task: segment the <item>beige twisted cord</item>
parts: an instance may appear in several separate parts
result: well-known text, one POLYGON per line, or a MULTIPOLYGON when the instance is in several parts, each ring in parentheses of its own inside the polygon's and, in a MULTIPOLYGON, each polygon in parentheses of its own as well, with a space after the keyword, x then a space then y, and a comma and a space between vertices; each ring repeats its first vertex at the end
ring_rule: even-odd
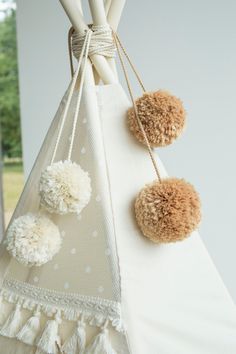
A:
MULTIPOLYGON (((144 93, 145 91, 146 93, 146 90, 142 81, 139 75, 130 58, 124 47, 121 42, 119 37, 118 37, 117 33, 113 32, 113 37, 115 34, 115 39, 117 44, 118 43, 124 54, 127 60, 135 75, 144 93)), ((118 48, 117 49, 118 51, 118 48)))
POLYGON ((151 160, 158 178, 159 182, 161 182, 161 178, 159 170, 154 157, 153 152, 148 139, 142 123, 140 119, 134 97, 129 79, 128 74, 120 49, 122 50, 130 65, 144 92, 146 92, 144 86, 140 77, 131 61, 130 57, 128 55, 117 34, 113 31, 113 35, 114 41, 116 45, 117 51, 119 58, 124 74, 129 93, 133 105, 135 116, 146 143, 151 160))
POLYGON ((68 32, 68 45, 69 59, 70 65, 71 77, 73 77, 74 70, 73 65, 72 47, 71 39, 74 31, 74 29, 75 28, 71 27, 68 32))

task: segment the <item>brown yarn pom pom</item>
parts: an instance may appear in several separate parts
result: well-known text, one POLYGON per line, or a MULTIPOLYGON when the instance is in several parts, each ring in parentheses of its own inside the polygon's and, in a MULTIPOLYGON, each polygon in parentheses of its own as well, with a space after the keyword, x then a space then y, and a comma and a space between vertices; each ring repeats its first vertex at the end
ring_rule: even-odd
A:
POLYGON ((182 179, 172 178, 167 178, 162 180, 162 182, 156 181, 144 187, 136 198, 135 205, 135 212, 138 224, 144 236, 157 243, 161 242, 166 243, 179 241, 184 239, 192 233, 197 227, 201 219, 200 202, 199 196, 191 184, 182 179))
MULTIPOLYGON (((140 120, 143 125, 145 131, 150 144, 152 147, 165 146, 171 144, 181 133, 184 127, 186 114, 181 101, 176 97, 165 91, 161 90, 155 92, 145 93, 142 97, 136 100, 136 105, 140 120)), ((146 144, 142 133, 139 127, 133 108, 129 108, 127 115, 128 125, 131 131, 134 135, 141 143, 146 144)))

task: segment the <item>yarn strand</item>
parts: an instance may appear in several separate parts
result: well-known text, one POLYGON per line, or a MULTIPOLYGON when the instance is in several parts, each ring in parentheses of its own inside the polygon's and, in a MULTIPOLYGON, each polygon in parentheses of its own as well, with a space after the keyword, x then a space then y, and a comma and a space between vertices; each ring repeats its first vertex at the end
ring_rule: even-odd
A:
POLYGON ((90 31, 88 31, 85 38, 81 52, 77 68, 73 76, 72 82, 71 83, 67 100, 63 114, 62 120, 61 123, 56 141, 51 160, 51 165, 55 160, 55 159, 58 149, 61 139, 61 137, 69 109, 76 84, 79 75, 80 69, 82 62, 87 43, 88 36, 90 31))
POLYGON ((113 36, 114 40, 117 50, 118 55, 121 65, 125 78, 130 97, 133 105, 135 116, 146 143, 151 160, 159 182, 161 182, 161 176, 157 165, 148 139, 142 123, 140 119, 132 90, 125 63, 122 57, 121 50, 122 50, 130 65, 141 86, 145 93, 145 89, 140 77, 139 76, 130 59, 119 38, 117 34, 113 31, 113 36))
POLYGON ((68 47, 69 57, 70 69, 71 73, 71 77, 73 77, 73 71, 74 73, 73 64, 72 49, 72 45, 71 40, 74 30, 74 29, 75 28, 71 27, 68 32, 68 47))
POLYGON ((121 41, 119 37, 116 32, 115 34, 113 31, 113 35, 114 33, 117 41, 117 42, 122 50, 127 60, 135 75, 144 93, 145 91, 146 93, 146 90, 144 86, 143 82, 136 69, 129 56, 122 43, 121 42, 121 41))
MULTIPOLYGON (((89 48, 92 32, 91 30, 88 30, 87 35, 85 41, 85 45, 86 47, 84 57, 84 61, 81 75, 81 79, 80 84, 78 96, 75 113, 74 115, 72 132, 68 155, 68 160, 71 160, 71 158, 73 146, 75 135, 78 118, 80 105, 81 101, 85 76, 87 62, 88 58, 89 48)), ((81 54, 80 56, 81 62, 83 57, 81 54)))

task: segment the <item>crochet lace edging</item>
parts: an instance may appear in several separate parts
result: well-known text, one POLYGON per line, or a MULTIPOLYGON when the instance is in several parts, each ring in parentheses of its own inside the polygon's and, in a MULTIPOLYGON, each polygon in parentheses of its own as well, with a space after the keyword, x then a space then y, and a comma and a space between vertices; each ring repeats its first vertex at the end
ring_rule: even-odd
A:
POLYGON ((16 338, 26 344, 35 346, 46 353, 56 354, 61 352, 66 354, 79 352, 86 354, 97 348, 101 347, 101 351, 108 352, 112 354, 116 353, 111 345, 108 328, 112 327, 118 332, 124 333, 124 328, 121 317, 121 304, 115 301, 72 293, 65 293, 42 288, 12 279, 5 279, 0 294, 0 310, 1 314, 0 335, 12 338, 16 338), (62 344, 59 334, 59 326, 63 320, 71 321, 75 321, 75 327, 71 336, 62 344), (95 326, 101 330, 87 347, 86 342, 86 326, 95 326), (15 304, 11 312, 4 317, 5 303, 15 304), (22 314, 24 308, 30 312, 30 316, 25 323, 22 314), (43 327, 41 325, 41 316, 45 315, 48 319, 43 327))

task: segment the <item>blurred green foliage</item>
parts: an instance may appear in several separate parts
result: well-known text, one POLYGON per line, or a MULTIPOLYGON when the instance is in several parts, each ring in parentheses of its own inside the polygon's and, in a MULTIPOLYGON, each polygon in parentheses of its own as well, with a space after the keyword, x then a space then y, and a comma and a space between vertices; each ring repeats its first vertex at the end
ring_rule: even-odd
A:
POLYGON ((12 9, 6 13, 5 17, 0 23, 0 122, 2 145, 2 152, 4 156, 11 157, 19 157, 22 155, 21 138, 20 120, 19 97, 18 75, 17 58, 16 24, 16 11, 12 9))

